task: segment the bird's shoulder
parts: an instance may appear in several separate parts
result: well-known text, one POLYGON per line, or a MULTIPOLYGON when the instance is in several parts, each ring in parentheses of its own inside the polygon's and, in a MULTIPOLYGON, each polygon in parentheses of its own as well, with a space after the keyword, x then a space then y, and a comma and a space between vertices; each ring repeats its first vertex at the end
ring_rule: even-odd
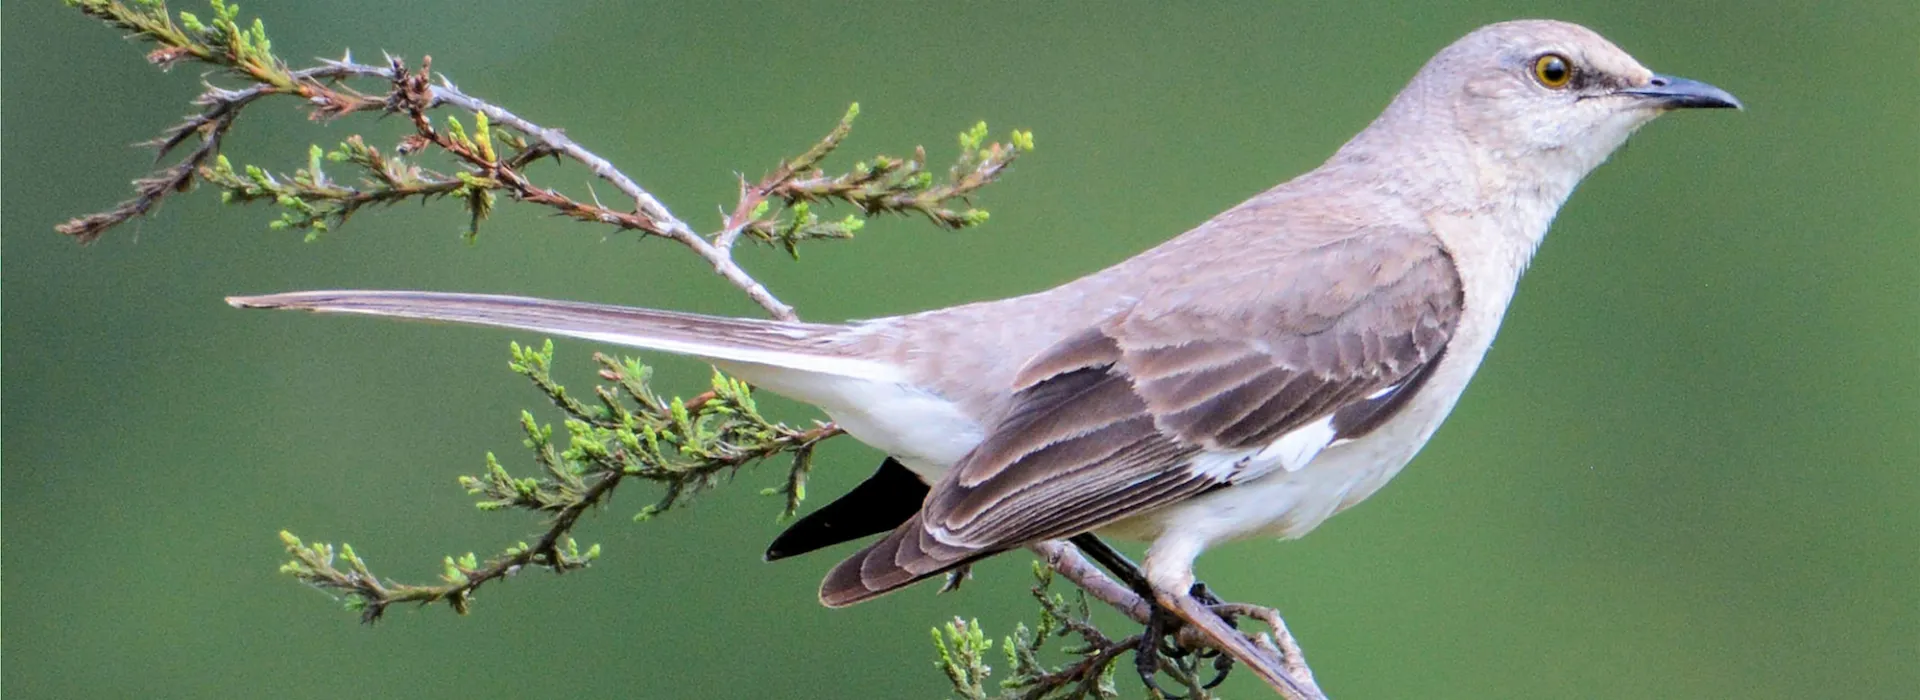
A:
POLYGON ((1302 215, 1293 207, 1242 205, 1173 241, 1109 271, 1098 286, 1118 287, 1098 317, 1069 330, 1023 365, 1013 385, 1017 392, 1060 372, 1105 362, 1129 370, 1129 358, 1145 362, 1150 374, 1159 351, 1180 349, 1195 362, 1208 362, 1204 346, 1238 345, 1262 352, 1278 363, 1328 376, 1347 374, 1381 364, 1390 375, 1426 358, 1421 349, 1443 345, 1464 304, 1462 276, 1447 246, 1424 222, 1399 224, 1358 221, 1358 214, 1322 209, 1315 215, 1302 215), (1343 342, 1388 341, 1388 346, 1342 349, 1343 342))

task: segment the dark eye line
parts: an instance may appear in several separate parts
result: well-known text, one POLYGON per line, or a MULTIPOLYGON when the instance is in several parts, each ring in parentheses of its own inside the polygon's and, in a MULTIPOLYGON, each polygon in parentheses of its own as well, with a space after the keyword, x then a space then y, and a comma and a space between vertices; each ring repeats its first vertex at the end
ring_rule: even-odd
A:
POLYGON ((1574 93, 1576 101, 1611 96, 1619 89, 1626 87, 1626 83, 1617 77, 1604 74, 1591 70, 1584 70, 1575 74, 1574 78, 1564 89, 1574 93))
POLYGON ((1617 95, 1617 90, 1624 86, 1619 81, 1599 76, 1594 76, 1571 84, 1567 88, 1574 93, 1575 102, 1597 98, 1612 97, 1617 95), (1609 89, 1599 90, 1593 90, 1597 87, 1604 87, 1609 89))

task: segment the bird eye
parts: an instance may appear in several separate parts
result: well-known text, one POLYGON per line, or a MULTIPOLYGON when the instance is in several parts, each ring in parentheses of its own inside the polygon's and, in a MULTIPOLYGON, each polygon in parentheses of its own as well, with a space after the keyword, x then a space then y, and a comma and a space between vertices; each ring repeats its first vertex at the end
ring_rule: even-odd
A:
POLYGON ((1543 55, 1536 59, 1533 66, 1533 74, 1536 80, 1545 87, 1552 89, 1559 89, 1564 88, 1570 83, 1573 73, 1573 69, 1569 60, 1560 54, 1551 53, 1543 55))

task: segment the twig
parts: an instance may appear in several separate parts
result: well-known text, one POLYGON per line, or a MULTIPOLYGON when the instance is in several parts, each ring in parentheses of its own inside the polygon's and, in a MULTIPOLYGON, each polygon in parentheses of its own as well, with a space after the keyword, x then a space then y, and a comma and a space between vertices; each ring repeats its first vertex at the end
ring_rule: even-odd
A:
POLYGON ((799 320, 793 308, 778 299, 765 287, 732 260, 730 248, 713 245, 675 215, 653 195, 605 159, 579 145, 559 130, 542 127, 497 106, 465 94, 443 77, 439 83, 431 87, 434 102, 454 104, 468 110, 487 114, 492 121, 510 126, 537 139, 540 144, 575 160, 634 200, 638 210, 657 227, 648 231, 682 243, 707 262, 719 276, 742 291, 773 318, 784 321, 799 320))
MULTIPOLYGON (((209 24, 185 15, 177 25, 164 8, 130 7, 112 1, 76 2, 82 10, 162 45, 149 57, 163 67, 188 59, 210 62, 258 83, 245 89, 227 90, 210 85, 196 102, 206 108, 156 141, 161 157, 192 135, 200 135, 202 144, 179 163, 136 181, 136 196, 106 211, 73 219, 55 228, 86 243, 97 239, 107 229, 148 212, 169 194, 189 189, 194 173, 218 153, 221 138, 244 108, 262 96, 286 94, 302 97, 315 107, 314 118, 325 119, 372 109, 424 111, 443 104, 457 105, 534 137, 541 152, 565 154, 634 199, 637 216, 619 216, 598 206, 576 204, 550 190, 537 189, 515 175, 512 165, 452 148, 448 150, 507 179, 519 196, 581 216, 679 241, 709 263, 713 270, 777 319, 794 320, 794 311, 738 266, 725 249, 712 245, 637 183, 606 160, 578 145, 561 131, 542 127, 505 109, 462 92, 446 78, 428 85, 426 66, 417 74, 408 73, 400 59, 390 57, 386 67, 354 63, 350 55, 304 70, 290 71, 269 51, 271 46, 257 22, 252 29, 241 28, 227 7, 218 5, 209 24), (383 99, 370 99, 357 93, 331 89, 320 82, 359 77, 387 79, 395 88, 383 99)), ((434 138, 429 124, 420 135, 434 138)))
POLYGON ((564 450, 553 441, 552 430, 523 413, 522 430, 546 478, 514 478, 489 454, 486 474, 460 478, 469 492, 483 497, 482 509, 516 508, 550 514, 546 529, 531 546, 522 542, 483 562, 472 554, 446 558, 441 585, 415 585, 384 582, 345 544, 337 554, 347 565, 337 566, 335 549, 326 543, 306 544, 288 532, 281 536, 292 559, 282 569, 315 587, 344 593, 366 622, 377 621, 394 603, 446 603, 464 614, 478 588, 534 564, 561 573, 585 567, 599 555, 598 545, 581 553, 570 535, 584 513, 608 502, 621 482, 636 478, 665 485, 663 497, 640 512, 643 519, 667 510, 686 497, 713 484, 717 476, 786 452, 794 457, 787 479, 787 508, 792 509, 815 445, 843 433, 835 424, 826 423, 798 431, 760 417, 743 382, 715 374, 714 389, 689 402, 659 400, 646 385, 646 367, 596 354, 602 377, 616 388, 596 387, 597 406, 576 399, 550 375, 553 349, 550 341, 539 350, 514 346, 513 370, 527 377, 568 419, 569 440, 564 450))
POLYGON ((1068 543, 1061 541, 1044 541, 1029 546, 1050 568, 1096 599, 1120 612, 1142 626, 1149 622, 1150 605, 1127 587, 1108 576, 1068 543))
POLYGON ((1318 687, 1300 646, 1277 611, 1271 608, 1239 603, 1228 603, 1213 607, 1216 612, 1231 615, 1240 615, 1257 619, 1270 628, 1270 634, 1256 637, 1256 642, 1280 659, 1288 675, 1306 690, 1320 697, 1325 697, 1318 687))
MULTIPOLYGON (((776 320, 797 321, 797 313, 732 260, 732 251, 743 236, 792 248, 801 239, 849 237, 862 223, 855 217, 826 223, 807 210, 811 202, 851 203, 865 213, 918 213, 939 226, 958 228, 983 222, 987 213, 970 207, 950 208, 999 176, 1018 154, 1032 148, 1031 134, 1015 131, 1010 144, 987 143, 984 123, 960 135, 961 156, 941 184, 927 170, 924 149, 907 158, 876 157, 845 174, 829 176, 816 166, 847 137, 857 104, 822 141, 751 185, 741 177, 739 200, 711 238, 697 232, 627 174, 565 135, 470 94, 431 72, 430 56, 413 72, 397 57, 380 66, 355 63, 350 55, 293 71, 275 56, 259 21, 244 29, 236 21, 238 9, 216 0, 207 22, 182 12, 177 24, 162 3, 68 0, 85 12, 160 45, 148 57, 163 68, 187 60, 206 62, 254 84, 234 90, 208 84, 194 103, 202 109, 152 142, 161 158, 196 135, 201 143, 178 162, 135 182, 136 196, 104 212, 76 218, 56 228, 88 243, 113 226, 150 212, 167 195, 188 190, 197 175, 249 198, 271 196, 299 212, 290 225, 313 226, 344 219, 363 205, 452 194, 467 197, 476 223, 487 215, 493 189, 580 219, 678 241, 776 320), (344 158, 376 171, 379 193, 332 186, 320 169, 317 147, 302 178, 285 183, 252 168, 243 179, 219 155, 223 137, 247 105, 276 94, 307 101, 316 120, 372 111, 407 114, 417 132, 399 150, 404 156, 431 142, 467 167, 454 178, 394 176, 379 153, 350 137, 344 158), (635 206, 624 212, 532 184, 521 169, 547 154, 572 159, 631 199, 635 206), (471 137, 455 119, 441 130, 426 113, 447 104, 472 112, 476 123, 471 137), (527 135, 531 142, 509 141, 505 157, 493 146, 495 126, 527 135), (387 93, 366 94, 339 84, 350 79, 383 79, 387 93), (769 202, 780 202, 792 215, 784 222, 768 215, 769 202), (334 209, 315 208, 301 197, 333 202, 334 209)), ((393 603, 447 601, 463 612, 473 591, 533 563, 561 571, 584 566, 599 552, 597 546, 581 555, 569 535, 583 513, 606 501, 622 479, 638 476, 670 484, 661 502, 641 515, 663 510, 713 474, 785 451, 796 455, 786 488, 788 511, 797 504, 812 446, 841 432, 829 423, 803 432, 769 424, 754 414, 744 386, 716 381, 716 391, 689 402, 665 405, 645 389, 644 378, 607 361, 604 377, 617 382, 642 411, 629 411, 604 387, 597 392, 607 407, 603 415, 570 398, 545 376, 545 359, 516 349, 516 362, 572 419, 573 445, 563 454, 546 442, 551 430, 523 419, 538 460, 549 470, 549 481, 513 479, 491 461, 488 478, 468 478, 469 489, 496 499, 487 503, 549 512, 553 518, 535 544, 518 546, 482 565, 472 557, 448 558, 444 586, 389 586, 371 574, 351 548, 341 547, 349 568, 337 569, 331 545, 307 545, 285 533, 293 573, 315 585, 343 590, 364 603, 363 614, 372 620, 393 603), (745 412, 749 422, 771 432, 737 450, 721 436, 703 434, 697 417, 709 410, 745 412), (679 448, 702 459, 697 468, 660 467, 659 445, 638 443, 635 421, 672 422, 679 448), (656 453, 650 464, 635 463, 635 450, 656 453)), ((1095 598, 1144 625, 1151 605, 1059 541, 1032 546, 1051 568, 1095 598)), ((1287 674, 1318 694, 1301 652, 1275 610, 1235 604, 1218 610, 1259 619, 1271 626, 1276 639, 1260 641, 1284 663, 1287 674)), ((1105 646, 1067 674, 1085 674, 1105 667, 1119 651, 1105 646)), ((1209 643, 1187 628, 1179 641, 1190 648, 1209 643)), ((1090 644, 1113 642, 1095 630, 1076 628, 1090 644)))
MULTIPOLYGON (((1148 624, 1151 611, 1148 603, 1128 587, 1108 576, 1068 543, 1061 541, 1044 541, 1029 547, 1050 567, 1094 598, 1106 604, 1140 625, 1148 624)), ((1324 700, 1324 695, 1315 683, 1303 651, 1277 610, 1243 603, 1226 603, 1213 607, 1220 614, 1246 616, 1260 621, 1270 627, 1270 635, 1247 635, 1257 644, 1272 653, 1280 668, 1305 694, 1288 700, 1324 700)), ((1222 644, 1195 627, 1184 626, 1178 636, 1179 643, 1186 648, 1222 648, 1222 644)), ((1275 687, 1276 692, 1290 693, 1289 689, 1275 687)))
MULTIPOLYGON (((668 238, 684 245, 707 262, 718 275, 742 291, 772 317, 785 321, 798 320, 794 311, 733 261, 730 249, 714 245, 673 214, 661 201, 604 158, 582 147, 559 130, 540 126, 496 105, 464 93, 442 75, 437 83, 425 85, 431 59, 417 74, 409 75, 400 61, 392 58, 384 76, 396 83, 395 96, 407 94, 408 81, 419 81, 413 88, 427 93, 425 103, 409 106, 423 135, 433 139, 434 129, 424 121, 423 112, 438 105, 451 104, 485 115, 491 123, 507 125, 533 138, 546 151, 563 154, 580 163, 635 201, 640 218, 621 216, 596 204, 579 204, 552 191, 533 188, 504 163, 487 163, 476 154, 465 153, 457 144, 449 141, 439 144, 506 177, 521 197, 561 209, 590 212, 595 220, 668 238)), ((343 61, 333 64, 369 75, 379 74, 380 70, 343 61)))

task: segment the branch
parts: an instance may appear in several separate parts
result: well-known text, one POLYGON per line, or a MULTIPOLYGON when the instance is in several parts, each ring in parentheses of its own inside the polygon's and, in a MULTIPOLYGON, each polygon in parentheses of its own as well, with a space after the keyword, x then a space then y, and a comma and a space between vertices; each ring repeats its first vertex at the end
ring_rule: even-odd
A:
POLYGON ((878 156, 843 175, 829 176, 814 167, 844 139, 858 110, 855 104, 828 138, 799 157, 779 166, 755 188, 742 187, 742 199, 712 238, 701 235, 624 172, 563 134, 465 93, 444 77, 432 79, 430 56, 413 72, 391 55, 382 67, 355 63, 349 55, 295 71, 273 53, 262 22, 240 27, 237 8, 215 0, 209 21, 181 11, 177 22, 160 0, 66 0, 83 12, 159 45, 148 57, 163 68, 189 60, 221 68, 226 75, 252 84, 237 90, 208 85, 194 103, 202 109, 152 142, 162 157, 196 134, 202 142, 181 161, 135 182, 136 196, 107 211, 75 218, 55 228, 87 244, 114 226, 150 212, 166 195, 190 190, 196 176, 224 188, 230 201, 271 199, 290 211, 275 226, 320 232, 341 223, 366 204, 454 196, 465 200, 470 213, 469 238, 489 215, 496 191, 577 219, 677 241, 703 259, 721 277, 777 319, 794 321, 796 313, 732 260, 733 242, 744 233, 796 253, 799 241, 850 237, 863 223, 855 216, 824 223, 810 210, 809 203, 847 203, 867 214, 920 214, 946 227, 960 228, 985 222, 986 212, 967 206, 954 210, 1032 146, 1031 134, 1016 131, 1009 143, 984 144, 984 123, 961 135, 962 151, 946 182, 937 184, 925 170, 924 150, 907 159, 878 156), (395 150, 400 157, 429 148, 448 156, 462 169, 451 178, 405 165, 352 138, 328 155, 334 162, 350 162, 369 174, 370 191, 332 185, 315 156, 290 178, 275 178, 264 169, 248 167, 244 179, 218 155, 222 138, 247 106, 268 96, 296 96, 309 106, 311 119, 328 120, 367 111, 406 114, 416 131, 395 150), (573 198, 529 180, 522 168, 546 155, 576 161, 634 201, 632 209, 619 210, 573 198), (456 118, 437 128, 427 113, 450 104, 473 113, 472 135, 456 118), (383 92, 363 92, 340 85, 349 79, 381 80, 383 92), (769 198, 783 203, 782 212, 769 211, 769 198), (414 184, 411 188, 394 187, 396 178, 414 184))
MULTIPOLYGON (((796 320, 797 314, 736 263, 731 255, 740 239, 780 247, 796 258, 802 242, 851 238, 871 215, 917 215, 942 228, 966 228, 988 220, 970 199, 1033 146, 1031 133, 1015 131, 1006 143, 989 143, 984 122, 958 135, 959 155, 942 177, 935 177, 923 148, 905 158, 877 155, 835 175, 819 167, 849 136, 857 103, 820 142, 751 183, 741 176, 738 199, 714 233, 701 235, 623 171, 565 135, 460 90, 423 58, 417 71, 390 55, 382 66, 355 63, 350 54, 295 71, 275 55, 260 20, 242 28, 236 7, 214 0, 209 19, 169 11, 162 0, 66 0, 81 11, 157 45, 148 58, 162 69, 191 60, 244 85, 227 89, 208 82, 193 103, 199 110, 151 141, 160 159, 196 137, 199 143, 178 161, 135 181, 135 196, 108 210, 75 218, 56 228, 86 244, 202 180, 220 188, 227 202, 271 201, 284 211, 272 228, 305 230, 312 239, 372 205, 451 197, 464 200, 472 239, 500 194, 577 219, 680 242, 775 319, 796 320), (305 167, 280 177, 259 166, 234 167, 221 151, 224 137, 247 108, 263 98, 298 97, 317 121, 363 113, 404 114, 414 131, 387 154, 353 134, 332 150, 309 147, 305 167), (538 185, 526 168, 547 157, 578 163, 633 202, 620 210, 538 185), (322 161, 346 164, 361 177, 346 185, 329 176, 322 161), (471 130, 454 115, 437 125, 429 113, 448 105, 470 113, 471 130), (815 208, 852 205, 861 214, 826 220, 815 208), (451 170, 441 173, 413 161, 431 153, 446 159, 451 170)), ((711 390, 691 400, 662 400, 651 391, 643 364, 596 355, 606 385, 594 388, 595 403, 578 401, 551 378, 551 343, 539 351, 514 346, 512 365, 566 415, 567 444, 554 445, 551 428, 523 413, 521 424, 542 476, 515 478, 489 454, 485 474, 460 478, 484 510, 517 509, 544 513, 548 525, 532 544, 518 543, 483 561, 473 554, 445 558, 440 585, 397 584, 375 575, 349 545, 307 544, 288 532, 281 535, 292 559, 282 569, 313 586, 342 594, 370 622, 396 603, 446 603, 464 614, 478 588, 532 565, 560 573, 586 567, 601 553, 597 544, 581 552, 571 534, 583 514, 607 503, 621 482, 635 478, 663 485, 661 498, 635 516, 642 520, 662 512, 747 465, 786 453, 792 459, 783 485, 766 493, 784 496, 786 517, 798 510, 816 443, 842 433, 829 422, 801 430, 761 418, 746 385, 716 372, 711 390)), ((1048 565, 1034 594, 1043 608, 1041 632, 1018 631, 1007 642, 1021 680, 1017 697, 1111 697, 1110 665, 1139 638, 1116 641, 1094 629, 1084 609, 1087 594, 1145 625, 1151 605, 1060 542, 1033 545, 1048 565), (1046 670, 1033 657, 1048 636, 1079 636, 1078 662, 1046 670), (1056 571, 1083 591, 1077 614, 1045 589, 1056 571)), ((1276 611, 1250 606, 1220 606, 1218 611, 1266 621, 1277 639, 1258 638, 1306 688, 1313 688, 1304 660, 1276 611)), ((962 658, 982 639, 975 625, 955 620, 942 655, 958 688, 975 666, 962 658)), ((1191 657, 1161 664, 1197 695, 1191 657)), ((1190 649, 1219 645, 1188 628, 1178 640, 1190 649)))
MULTIPOLYGON (((1123 584, 1108 576, 1082 555, 1078 549, 1063 541, 1045 541, 1029 546, 1050 570, 1058 572, 1089 595, 1143 626, 1150 624, 1151 604, 1123 584)), ((1275 690, 1292 700, 1324 700, 1325 696, 1316 684, 1301 647, 1285 624, 1279 612, 1271 608, 1239 603, 1224 603, 1213 607, 1215 612, 1227 617, 1244 616, 1260 621, 1270 629, 1267 633, 1247 636, 1273 657, 1267 665, 1272 672, 1290 678, 1303 693, 1295 696, 1291 689, 1274 686, 1275 690)), ((1223 644, 1190 625, 1180 629, 1177 640, 1180 645, 1189 649, 1211 648, 1224 651, 1223 644)))
POLYGON ((532 545, 520 541, 482 563, 474 553, 445 559, 439 585, 395 584, 374 574, 348 544, 338 549, 346 568, 336 565, 332 544, 306 544, 289 532, 280 533, 291 559, 281 570, 312 586, 344 595, 349 608, 359 611, 366 622, 377 621, 394 603, 446 603, 464 615, 476 589, 533 565, 561 573, 585 567, 600 555, 598 544, 581 553, 571 534, 583 514, 608 502, 620 483, 636 479, 663 485, 662 497, 641 510, 635 519, 646 520, 713 486, 742 467, 783 454, 791 457, 785 488, 769 491, 786 496, 786 513, 789 517, 799 505, 815 445, 842 432, 829 422, 802 431, 762 418, 745 384, 715 372, 710 391, 691 400, 662 400, 648 387, 650 369, 631 359, 616 360, 596 353, 601 378, 612 384, 594 388, 595 403, 579 401, 551 377, 553 349, 550 341, 539 351, 513 344, 511 365, 567 416, 567 444, 555 445, 552 426, 538 424, 530 413, 522 413, 521 426, 528 446, 544 473, 541 477, 515 478, 489 453, 483 475, 460 477, 461 486, 483 499, 477 504, 482 510, 518 509, 549 514, 548 526, 532 545))
MULTIPOLYGON (((1070 600, 1049 590, 1056 571, 1037 561, 1034 566, 1035 585, 1029 590, 1042 609, 1033 629, 1019 623, 1012 634, 999 640, 1009 663, 1010 675, 996 684, 1004 690, 996 696, 987 693, 993 671, 984 661, 995 643, 977 622, 957 618, 932 632, 940 665, 959 697, 969 700, 1065 700, 1120 697, 1113 683, 1114 663, 1123 656, 1137 652, 1144 636, 1138 634, 1117 640, 1104 633, 1092 621, 1085 588, 1070 600), (1054 638, 1071 639, 1061 650, 1069 661, 1058 665, 1048 665, 1046 645, 1054 638)), ((1187 699, 1200 700, 1213 697, 1210 691, 1224 676, 1223 658, 1156 647, 1154 651, 1159 669, 1185 688, 1187 699)))

